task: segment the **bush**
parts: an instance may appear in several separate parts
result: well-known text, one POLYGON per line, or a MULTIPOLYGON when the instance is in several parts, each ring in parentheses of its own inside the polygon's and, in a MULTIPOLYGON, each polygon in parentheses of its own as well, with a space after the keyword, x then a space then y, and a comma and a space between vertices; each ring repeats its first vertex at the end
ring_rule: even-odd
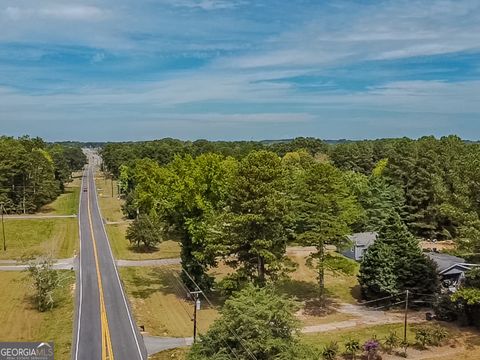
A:
POLYGON ((432 328, 432 341, 431 345, 436 346, 441 346, 444 341, 444 340, 448 338, 449 334, 448 330, 443 327, 437 325, 432 328))
POLYGON ((34 297, 36 302, 37 309, 42 312, 52 309, 55 305, 54 294, 54 290, 59 286, 59 278, 57 272, 52 267, 52 263, 51 259, 42 259, 38 261, 30 263, 28 267, 28 271, 34 282, 34 287, 36 292, 34 297))
POLYGON ((433 309, 437 318, 438 319, 444 321, 455 321, 458 317, 458 310, 454 302, 451 300, 450 295, 440 295, 436 297, 436 298, 433 304, 433 309))
POLYGON ((440 346, 443 342, 448 336, 448 331, 444 328, 438 325, 433 326, 421 326, 414 329, 415 337, 417 344, 424 349, 428 346, 440 346))
POLYGON ((379 342, 375 339, 371 339, 364 343, 363 348, 366 354, 368 360, 376 360, 380 357, 379 356, 378 352, 380 348, 380 346, 379 342))
POLYGON ((386 337, 384 341, 384 346, 388 354, 391 354, 393 350, 399 346, 400 340, 395 331, 390 331, 388 335, 386 337))
POLYGON ((332 360, 336 359, 337 356, 339 351, 339 347, 337 342, 336 341, 332 341, 326 345, 323 349, 322 351, 322 355, 323 359, 328 360, 332 360))
POLYGON ((357 352, 361 349, 359 340, 355 339, 349 339, 345 344, 346 353, 351 356, 352 359, 355 359, 356 357, 357 352))
POLYGON ((432 340, 431 333, 427 327, 423 326, 415 329, 414 330, 416 343, 423 349, 426 349, 427 345, 427 344, 431 343, 432 340))

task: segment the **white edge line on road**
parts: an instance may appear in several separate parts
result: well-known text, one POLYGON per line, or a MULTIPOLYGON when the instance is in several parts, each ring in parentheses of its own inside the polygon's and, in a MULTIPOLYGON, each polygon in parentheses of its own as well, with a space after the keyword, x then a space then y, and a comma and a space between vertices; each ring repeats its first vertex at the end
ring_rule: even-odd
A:
POLYGON ((107 244, 112 261, 114 268, 117 280, 121 291, 123 300, 127 313, 135 340, 137 347, 138 352, 140 359, 144 360, 143 354, 142 354, 137 336, 130 311, 125 296, 125 292, 121 283, 116 264, 111 248, 110 244, 101 212, 99 206, 98 196, 96 188, 95 179, 95 173, 93 170, 92 173, 93 186, 95 193, 95 200, 98 212, 99 213, 103 231, 106 239, 107 240, 107 244))
POLYGON ((78 216, 79 238, 79 250, 77 258, 78 258, 79 274, 79 302, 77 324, 77 331, 75 348, 75 359, 78 359, 79 343, 80 329, 82 309, 82 301, 83 297, 82 288, 82 277, 81 254, 81 245, 82 241, 81 222, 81 209, 84 181, 84 177, 86 172, 85 169, 82 173, 82 178, 80 190, 79 203, 78 216))

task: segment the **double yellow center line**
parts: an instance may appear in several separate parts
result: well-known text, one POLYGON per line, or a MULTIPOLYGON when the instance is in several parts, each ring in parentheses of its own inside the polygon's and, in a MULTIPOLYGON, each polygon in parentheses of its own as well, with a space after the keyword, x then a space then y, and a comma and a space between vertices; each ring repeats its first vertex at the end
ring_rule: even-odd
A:
POLYGON ((93 226, 91 210, 90 201, 90 180, 88 180, 87 206, 89 223, 93 245, 94 256, 96 267, 96 271, 98 284, 101 319, 102 347, 102 360, 114 360, 113 352, 106 310, 101 276, 99 264, 97 248, 96 243, 93 226))

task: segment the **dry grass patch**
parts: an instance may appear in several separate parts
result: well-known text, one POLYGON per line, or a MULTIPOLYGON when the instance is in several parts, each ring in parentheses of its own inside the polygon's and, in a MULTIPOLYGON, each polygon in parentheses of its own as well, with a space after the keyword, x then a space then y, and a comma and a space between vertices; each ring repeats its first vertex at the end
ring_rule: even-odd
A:
MULTIPOLYGON (((181 337, 191 337, 193 333, 192 317, 193 313, 193 302, 186 298, 186 292, 180 280, 180 266, 169 266, 160 268, 144 267, 120 268, 120 273, 133 308, 136 319, 138 325, 144 325, 147 333, 156 336, 181 337)), ((199 333, 205 332, 218 316, 218 309, 207 306, 206 301, 202 301, 202 308, 198 313, 198 327, 199 333)))
POLYGON ((29 276, 23 272, 0 272, 0 282, 3 288, 9 291, 0 291, 0 318, 2 322, 0 329, 0 340, 5 341, 53 341, 55 345, 55 360, 66 360, 70 358, 74 312, 74 299, 73 292, 74 272, 61 272, 67 276, 67 280, 63 284, 62 288, 58 289, 56 295, 59 302, 53 310, 42 313, 37 311, 32 300, 32 293, 29 276))

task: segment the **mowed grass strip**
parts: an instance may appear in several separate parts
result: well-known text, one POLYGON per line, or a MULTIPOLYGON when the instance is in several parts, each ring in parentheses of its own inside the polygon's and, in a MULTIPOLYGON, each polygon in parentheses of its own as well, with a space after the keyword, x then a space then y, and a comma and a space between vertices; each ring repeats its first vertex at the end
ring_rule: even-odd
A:
POLYGON ((125 220, 122 210, 122 206, 124 201, 118 197, 117 182, 113 180, 113 194, 112 191, 112 180, 108 179, 105 181, 103 177, 99 176, 100 172, 95 178, 95 181, 99 203, 100 211, 101 209, 102 217, 108 222, 121 222, 125 220))
POLYGON ((127 223, 120 224, 114 224, 106 225, 107 232, 112 250, 114 254, 115 258, 127 260, 142 260, 155 259, 176 258, 180 257, 180 246, 179 242, 171 240, 165 241, 160 244, 155 248, 147 250, 138 249, 131 246, 129 241, 126 238, 126 234, 129 224, 127 223))
POLYGON ((4 221, 7 251, 3 251, 3 246, 0 251, 0 259, 23 260, 36 257, 42 255, 48 255, 54 258, 67 258, 72 257, 78 246, 78 223, 76 218, 62 218, 60 219, 7 219, 4 221))
POLYGON ((189 348, 179 348, 181 349, 177 349, 165 351, 155 354, 148 358, 151 360, 182 360, 186 359, 189 348))
POLYGON ((55 296, 58 302, 54 309, 43 313, 36 310, 33 298, 33 290, 31 286, 31 280, 26 272, 0 272, 0 282, 4 291, 0 291, 0 318, 2 322, 0 329, 0 341, 37 341, 42 342, 51 341, 55 342, 55 359, 60 360, 70 359, 74 311, 74 295, 73 287, 75 280, 74 272, 67 271, 61 271, 62 285, 56 292, 55 296))
MULTIPOLYGON (((186 299, 185 292, 179 280, 180 272, 180 266, 169 266, 160 268, 144 267, 120 268, 120 273, 127 293, 132 304, 137 324, 145 326, 145 330, 149 335, 173 337, 193 337, 193 324, 192 320, 193 310, 193 302, 186 299)), ((218 309, 209 307, 202 298, 202 305, 197 314, 198 333, 204 333, 218 316, 218 309)))
POLYGON ((65 189, 64 193, 58 196, 56 200, 49 204, 41 208, 39 212, 43 215, 74 215, 78 213, 79 205, 79 198, 81 182, 82 175, 81 171, 73 174, 72 181, 69 183, 65 184, 65 189))

